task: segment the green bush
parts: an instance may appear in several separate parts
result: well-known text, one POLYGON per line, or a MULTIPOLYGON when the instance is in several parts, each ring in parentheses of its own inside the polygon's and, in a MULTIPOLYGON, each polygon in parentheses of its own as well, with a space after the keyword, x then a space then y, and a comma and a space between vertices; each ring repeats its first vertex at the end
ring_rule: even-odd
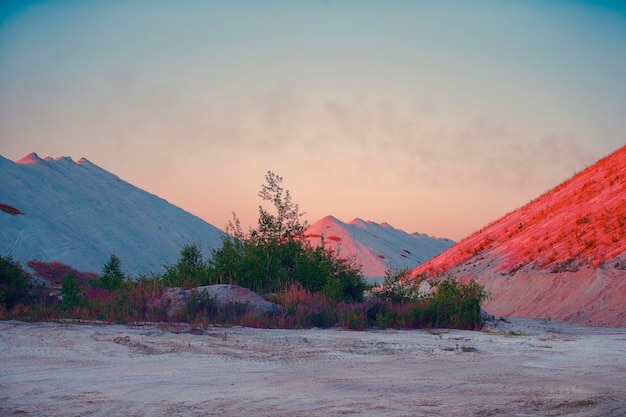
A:
POLYGON ((10 256, 4 256, 0 255, 0 305, 4 306, 9 311, 18 304, 27 304, 30 300, 30 292, 31 288, 30 279, 30 274, 23 269, 20 262, 16 261, 10 256))
POLYGON ((126 278, 124 274, 121 269, 121 260, 114 254, 112 254, 107 262, 103 265, 102 269, 102 273, 100 279, 100 287, 111 290, 117 289, 121 288, 126 278))
POLYGON ((346 309, 339 314, 339 324, 342 328, 346 329, 355 330, 362 330, 369 326, 369 322, 367 321, 365 313, 357 306, 353 306, 346 309))
POLYGON ((420 298, 420 295, 418 290, 419 284, 423 281, 424 277, 417 277, 419 278, 406 282, 410 275, 411 270, 407 268, 404 268, 397 271, 393 270, 387 270, 383 283, 380 287, 376 289, 375 295, 379 297, 391 299, 390 300, 395 303, 399 303, 408 300, 416 300, 420 298))
POLYGON ((188 288, 200 286, 209 284, 209 273, 207 265, 203 258, 202 252, 200 248, 197 244, 187 244, 181 249, 180 256, 176 264, 172 266, 166 265, 165 271, 161 277, 162 282, 167 286, 188 288))
POLYGON ((426 315, 432 327, 448 327, 468 329, 476 329, 481 327, 483 322, 481 307, 482 302, 486 300, 488 296, 483 287, 474 281, 467 284, 463 284, 451 277, 448 276, 433 284, 437 288, 426 297, 427 305, 426 315))
POLYGON ((384 283, 378 291, 372 292, 376 299, 387 300, 390 304, 384 310, 380 305, 368 315, 368 320, 372 320, 372 316, 376 314, 375 326, 380 326, 418 328, 429 327, 445 327, 467 329, 478 329, 482 327, 483 321, 481 305, 488 297, 483 287, 474 281, 464 285, 450 276, 445 276, 429 281, 434 289, 426 294, 418 294, 418 283, 423 282, 423 276, 408 283, 401 282, 409 275, 407 270, 396 273, 388 272, 384 283))
POLYGON ((68 272, 64 277, 62 284, 61 290, 61 294, 63 298, 62 305, 65 310, 70 310, 74 308, 84 304, 85 299, 81 292, 79 287, 75 280, 74 276, 68 272))

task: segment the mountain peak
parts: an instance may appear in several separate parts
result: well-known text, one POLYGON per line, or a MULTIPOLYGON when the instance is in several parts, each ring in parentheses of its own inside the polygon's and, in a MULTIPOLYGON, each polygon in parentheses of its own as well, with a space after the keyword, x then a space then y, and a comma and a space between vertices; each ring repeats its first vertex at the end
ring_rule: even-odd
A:
POLYGON ((83 157, 76 161, 77 164, 82 165, 89 166, 93 166, 94 164, 86 158, 84 157, 83 157))
POLYGON ((341 227, 346 224, 344 223, 335 217, 331 215, 327 215, 313 224, 318 225, 323 225, 326 227, 339 226, 341 227))
POLYGON ((16 161, 16 163, 21 164, 35 164, 43 162, 43 159, 39 157, 37 153, 33 152, 29 154, 16 161))
POLYGON ((347 224, 358 226, 361 227, 365 227, 369 225, 367 224, 371 224, 371 222, 363 220, 364 219, 358 218, 356 218, 352 220, 347 224))
POLYGON ((327 222, 331 221, 335 222, 340 221, 337 218, 331 215, 328 215, 321 219, 321 221, 327 222))
POLYGON ((44 158, 44 160, 50 162, 54 162, 69 163, 74 164, 74 162, 72 158, 68 156, 63 156, 54 158, 49 156, 48 156, 44 158))

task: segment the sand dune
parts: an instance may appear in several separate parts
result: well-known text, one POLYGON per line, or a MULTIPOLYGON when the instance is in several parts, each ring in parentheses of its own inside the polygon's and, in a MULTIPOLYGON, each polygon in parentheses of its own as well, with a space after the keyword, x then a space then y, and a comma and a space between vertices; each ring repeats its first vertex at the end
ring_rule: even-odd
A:
POLYGON ((624 416, 626 411, 626 329, 598 328, 519 319, 482 332, 450 330, 374 331, 358 332, 335 329, 279 330, 240 328, 214 328, 196 331, 185 326, 163 325, 135 326, 0 322, 0 414, 4 416, 20 415, 45 416, 91 415, 182 416, 218 415, 223 416, 323 416, 334 415, 384 416, 624 416))

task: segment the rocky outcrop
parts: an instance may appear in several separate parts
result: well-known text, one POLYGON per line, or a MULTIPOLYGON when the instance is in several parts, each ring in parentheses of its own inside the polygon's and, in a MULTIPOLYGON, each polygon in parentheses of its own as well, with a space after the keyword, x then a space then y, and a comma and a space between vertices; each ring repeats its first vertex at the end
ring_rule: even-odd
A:
POLYGON ((185 307, 192 296, 193 292, 200 294, 205 294, 213 300, 219 307, 223 308, 233 304, 246 305, 248 311, 260 313, 271 313, 278 312, 281 307, 277 304, 267 301, 260 295, 248 289, 239 286, 223 284, 215 284, 217 285, 204 286, 186 290, 178 287, 170 288, 166 288, 159 298, 150 301, 149 306, 165 309, 168 317, 173 317, 176 313, 185 307))

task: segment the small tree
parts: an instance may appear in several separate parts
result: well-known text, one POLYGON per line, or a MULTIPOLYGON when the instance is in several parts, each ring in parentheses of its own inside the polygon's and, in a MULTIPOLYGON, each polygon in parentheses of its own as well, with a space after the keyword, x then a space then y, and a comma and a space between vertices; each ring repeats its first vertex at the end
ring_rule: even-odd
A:
POLYGON ((103 288, 111 290, 120 289, 125 279, 125 276, 121 269, 121 260, 114 254, 112 254, 107 262, 103 265, 102 270, 102 274, 100 280, 100 284, 103 288))
POLYGON ((252 237, 264 242, 273 241, 282 242, 295 239, 301 237, 308 225, 306 221, 300 224, 300 218, 305 214, 299 212, 299 206, 292 202, 289 190, 284 190, 281 184, 283 178, 268 170, 265 177, 267 184, 262 185, 262 189, 258 194, 263 201, 270 201, 273 205, 276 213, 273 214, 266 210, 260 205, 259 210, 258 229, 252 232, 252 237))
POLYGON ((193 278, 197 277, 202 272, 204 265, 203 256, 200 247, 196 244, 186 244, 181 251, 180 257, 177 263, 177 267, 181 275, 186 275, 193 278))
POLYGON ((166 270, 162 279, 165 285, 173 286, 190 287, 202 285, 206 285, 209 280, 209 274, 206 264, 203 259, 202 251, 198 245, 194 244, 186 244, 182 249, 177 263, 173 266, 166 266, 166 270))
POLYGON ((246 271, 244 267, 245 253, 245 245, 241 234, 240 238, 228 236, 222 236, 222 246, 211 250, 211 258, 208 262, 210 272, 213 282, 221 284, 232 284, 243 285, 242 280, 246 271))
POLYGON ((11 256, 0 256, 0 305, 4 305, 9 310, 19 303, 25 303, 29 301, 29 292, 31 287, 30 282, 30 275, 22 267, 18 261, 14 261, 11 256))
POLYGON ((80 305, 83 304, 84 298, 81 293, 79 287, 71 273, 66 273, 63 280, 61 290, 61 294, 63 298, 62 305, 64 308, 68 310, 80 305))
POLYGON ((327 252, 326 256, 331 265, 331 272, 323 289, 323 291, 337 299, 347 302, 358 302, 363 301, 363 293, 367 286, 363 278, 361 271, 361 267, 352 259, 340 259, 336 257, 331 253, 327 252))

